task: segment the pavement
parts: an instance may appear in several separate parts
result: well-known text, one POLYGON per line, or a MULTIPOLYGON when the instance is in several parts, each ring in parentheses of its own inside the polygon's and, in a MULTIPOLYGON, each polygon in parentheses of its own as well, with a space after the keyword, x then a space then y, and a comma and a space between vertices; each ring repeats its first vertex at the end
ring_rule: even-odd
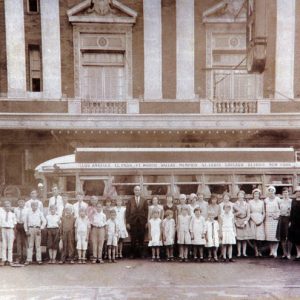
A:
POLYGON ((21 299, 31 299, 36 300, 43 299, 78 299, 82 300, 89 299, 176 299, 223 299, 300 299, 300 262, 266 259, 241 259, 233 263, 208 263, 152 262, 148 260, 133 260, 125 259, 116 263, 76 265, 32 265, 25 267, 0 267, 0 300, 21 299))

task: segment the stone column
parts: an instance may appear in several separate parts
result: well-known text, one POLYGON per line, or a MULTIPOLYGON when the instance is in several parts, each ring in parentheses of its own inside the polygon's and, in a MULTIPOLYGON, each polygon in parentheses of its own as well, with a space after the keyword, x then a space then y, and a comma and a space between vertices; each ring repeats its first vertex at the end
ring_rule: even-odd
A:
POLYGON ((176 0, 176 32, 177 40, 176 44, 177 56, 177 72, 176 70, 177 78, 177 99, 195 99, 194 84, 194 25, 194 0, 176 0))
POLYGON ((288 98, 294 98, 294 78, 295 36, 295 0, 277 0, 277 18, 276 41, 276 56, 275 79, 275 98, 287 99, 288 98))
POLYGON ((143 4, 144 18, 144 99, 162 99, 162 31, 161 8, 161 0, 144 0, 143 4))
POLYGON ((8 98, 22 98, 26 97, 26 72, 25 49, 24 17, 24 13, 23 0, 5 0, 5 19, 6 41, 7 69, 8 93, 8 98))
POLYGON ((57 99, 61 98, 62 91, 61 90, 61 64, 60 21, 59 4, 59 0, 40 0, 41 24, 42 48, 42 59, 43 81, 43 92, 44 98, 51 99, 57 99))

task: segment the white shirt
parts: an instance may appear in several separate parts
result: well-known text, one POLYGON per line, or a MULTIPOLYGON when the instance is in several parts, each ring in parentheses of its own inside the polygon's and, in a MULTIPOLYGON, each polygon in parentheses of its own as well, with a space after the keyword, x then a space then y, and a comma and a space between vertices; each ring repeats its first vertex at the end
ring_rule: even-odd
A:
POLYGON ((79 202, 77 202, 73 205, 74 213, 75 218, 78 218, 79 214, 79 212, 80 208, 84 208, 86 211, 88 207, 88 204, 82 201, 79 205, 79 202))
POLYGON ((135 196, 135 200, 138 207, 140 200, 140 196, 135 196))
POLYGON ((76 231, 79 232, 87 232, 90 227, 90 223, 87 217, 81 218, 82 217, 78 217, 76 220, 75 225, 76 231))
POLYGON ((14 209, 14 211, 16 218, 17 223, 24 224, 25 222, 25 221, 28 211, 29 210, 25 207, 21 209, 22 208, 18 207, 14 209))
POLYGON ((5 212, 1 213, 0 223, 0 227, 5 228, 14 228, 16 223, 16 218, 14 213, 10 211, 9 212, 3 211, 5 212))
POLYGON ((54 196, 49 199, 49 202, 48 209, 50 209, 50 206, 55 205, 56 205, 57 209, 57 213, 60 217, 61 216, 64 208, 64 205, 62 197, 59 194, 58 196, 54 196))
POLYGON ((102 211, 99 213, 97 212, 94 214, 92 222, 91 222, 93 226, 100 227, 102 227, 106 225, 106 216, 102 211))
POLYGON ((47 222, 47 228, 58 228, 60 223, 60 216, 57 214, 51 215, 53 214, 48 214, 46 218, 47 222))
POLYGON ((36 199, 35 200, 31 199, 29 200, 25 203, 25 207, 30 210, 32 209, 31 207, 31 203, 33 202, 37 202, 38 204, 38 210, 43 213, 43 204, 40 200, 36 199))
POLYGON ((37 209, 34 213, 32 210, 29 210, 24 224, 25 231, 28 231, 29 227, 39 227, 42 229, 44 229, 46 225, 46 220, 42 212, 38 210, 37 209))

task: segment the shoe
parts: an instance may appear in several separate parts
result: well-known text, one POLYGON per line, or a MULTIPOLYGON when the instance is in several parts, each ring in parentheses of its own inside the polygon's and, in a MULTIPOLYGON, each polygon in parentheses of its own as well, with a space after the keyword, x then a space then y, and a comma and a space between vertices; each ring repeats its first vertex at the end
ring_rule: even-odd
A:
POLYGON ((14 265, 14 263, 13 262, 9 262, 9 266, 13 267, 14 265))
POLYGON ((38 261, 37 263, 38 265, 42 265, 43 264, 42 261, 38 261))
POLYGON ((27 266, 31 264, 31 262, 27 261, 25 261, 24 265, 27 266))
POLYGON ((92 264, 96 264, 96 260, 92 260, 92 264))
POLYGON ((214 262, 218 262, 218 258, 214 258, 214 260, 213 258, 214 262))
POLYGON ((117 260, 113 259, 112 261, 113 263, 117 263, 117 260))
POLYGON ((124 257, 120 254, 119 257, 121 259, 124 257))
POLYGON ((226 262, 226 258, 222 258, 221 257, 220 262, 226 262))
POLYGON ((48 264, 52 264, 52 260, 50 260, 49 259, 48 264))
POLYGON ((82 264, 86 264, 86 260, 84 258, 82 261, 82 264))
POLYGON ((151 261, 154 262, 155 262, 155 258, 152 258, 151 261))
POLYGON ((166 261, 169 262, 170 262, 170 258, 167 258, 166 261))
POLYGON ((99 261, 100 264, 104 264, 104 262, 101 258, 99 261))
POLYGON ((70 264, 74 264, 74 260, 70 260, 70 264))
POLYGON ((112 263, 112 261, 113 260, 109 259, 109 263, 112 263))
POLYGON ((64 261, 60 260, 62 261, 59 261, 59 264, 64 264, 64 261))
POLYGON ((184 262, 188 263, 186 262, 188 262, 190 261, 186 258, 185 257, 184 262))
POLYGON ((78 264, 82 264, 82 260, 80 259, 78 259, 78 264))
POLYGON ((200 263, 203 263, 204 261, 203 257, 201 258, 200 259, 200 263))
POLYGON ((291 256, 289 255, 285 258, 287 258, 287 260, 291 260, 291 256))
POLYGON ((195 263, 197 261, 197 257, 194 257, 193 261, 194 260, 195 263))
POLYGON ((184 262, 184 259, 180 258, 179 257, 179 262, 184 262))
POLYGON ((296 257, 295 256, 294 261, 300 261, 300 257, 296 257))
POLYGON ((229 262, 236 262, 231 258, 230 257, 229 262))
POLYGON ((161 262, 161 259, 159 258, 157 258, 157 262, 161 262))

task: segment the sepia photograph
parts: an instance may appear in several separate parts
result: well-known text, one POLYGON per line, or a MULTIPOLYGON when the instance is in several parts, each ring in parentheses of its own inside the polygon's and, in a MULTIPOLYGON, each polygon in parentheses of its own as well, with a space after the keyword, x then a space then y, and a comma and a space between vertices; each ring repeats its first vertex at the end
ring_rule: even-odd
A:
POLYGON ((165 300, 229 300, 300 299, 300 0, 0 0, 0 300, 56 300, 60 299, 89 300, 165 300))

